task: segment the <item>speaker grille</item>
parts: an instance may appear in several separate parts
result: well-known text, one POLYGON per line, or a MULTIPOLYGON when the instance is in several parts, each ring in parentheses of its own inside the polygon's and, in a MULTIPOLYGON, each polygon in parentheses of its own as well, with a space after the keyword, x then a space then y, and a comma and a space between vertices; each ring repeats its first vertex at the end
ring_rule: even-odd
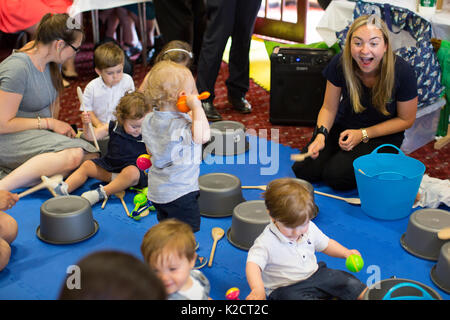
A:
POLYGON ((313 126, 316 122, 318 113, 322 105, 326 84, 326 80, 322 75, 322 71, 334 54, 333 50, 323 49, 295 48, 275 48, 274 52, 271 56, 271 81, 270 104, 270 123, 275 124, 296 125, 313 126))

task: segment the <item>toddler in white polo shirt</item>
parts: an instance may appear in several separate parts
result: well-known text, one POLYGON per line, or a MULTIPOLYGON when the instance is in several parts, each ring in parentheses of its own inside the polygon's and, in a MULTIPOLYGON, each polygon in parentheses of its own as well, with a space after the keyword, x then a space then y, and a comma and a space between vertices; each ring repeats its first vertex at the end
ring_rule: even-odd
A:
POLYGON ((248 253, 246 268, 246 275, 251 291, 246 299, 253 300, 269 299, 274 300, 310 300, 336 298, 348 300, 361 299, 367 289, 366 285, 348 272, 328 268, 324 262, 317 263, 315 252, 319 251, 331 256, 345 259, 352 254, 360 254, 356 249, 349 250, 334 240, 329 238, 310 220, 315 216, 316 210, 313 197, 301 180, 293 178, 282 178, 271 181, 264 195, 266 205, 271 217, 271 221, 254 243, 248 253))
POLYGON ((123 51, 119 46, 112 42, 107 42, 97 47, 94 52, 94 57, 95 71, 98 75, 98 77, 89 82, 84 91, 83 96, 84 107, 89 114, 93 125, 97 127, 115 120, 114 112, 120 100, 126 93, 135 91, 135 87, 134 82, 131 76, 123 72, 125 55, 123 51))

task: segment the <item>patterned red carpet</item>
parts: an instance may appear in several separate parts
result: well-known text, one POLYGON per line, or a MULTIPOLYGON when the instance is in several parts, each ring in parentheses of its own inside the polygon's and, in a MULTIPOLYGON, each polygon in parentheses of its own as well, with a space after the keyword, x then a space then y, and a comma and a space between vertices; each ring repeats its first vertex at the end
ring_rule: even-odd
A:
MULTIPOLYGON (((217 108, 222 115, 224 120, 230 120, 242 122, 248 129, 254 129, 260 137, 271 139, 271 129, 278 129, 278 136, 274 136, 281 144, 289 146, 293 148, 301 148, 306 145, 312 134, 312 127, 278 126, 272 125, 269 121, 270 94, 252 81, 250 81, 250 89, 248 93, 247 98, 253 107, 253 113, 246 115, 242 115, 232 110, 231 105, 227 102, 225 82, 228 75, 228 69, 226 63, 222 64, 215 91, 216 95, 215 104, 217 108)), ((71 80, 71 85, 65 89, 61 98, 61 109, 59 118, 72 124, 77 124, 80 128, 81 124, 79 116, 79 104, 76 92, 77 85, 84 89, 89 81, 97 76, 93 69, 93 44, 86 43, 83 47, 83 49, 76 57, 76 65, 79 76, 76 80, 71 80)), ((410 154, 410 156, 423 162, 426 166, 426 174, 441 179, 448 179, 450 170, 448 163, 449 162, 450 146, 448 145, 440 150, 435 150, 433 146, 435 142, 431 142, 421 148, 410 154)), ((137 88, 140 85, 150 67, 145 67, 141 64, 135 64, 134 69, 134 79, 137 88)))

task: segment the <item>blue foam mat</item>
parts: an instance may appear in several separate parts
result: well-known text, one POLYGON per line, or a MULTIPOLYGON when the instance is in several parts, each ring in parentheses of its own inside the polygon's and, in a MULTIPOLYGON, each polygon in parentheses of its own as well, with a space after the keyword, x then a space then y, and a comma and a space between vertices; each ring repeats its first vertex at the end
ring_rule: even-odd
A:
MULTIPOLYGON (((51 196, 47 190, 42 190, 23 198, 7 213, 14 217, 19 225, 19 235, 12 245, 12 256, 9 264, 0 274, 0 299, 56 299, 66 276, 67 268, 91 252, 109 249, 125 251, 141 259, 140 244, 145 232, 153 225, 157 223, 155 212, 137 222, 127 217, 119 199, 111 197, 102 211, 100 204, 93 207, 94 218, 99 224, 99 230, 94 236, 84 242, 68 245, 54 245, 43 242, 37 238, 36 233, 40 217, 39 211, 41 204, 51 196)), ((400 238, 407 228, 408 218, 394 221, 376 220, 364 214, 360 207, 319 195, 314 196, 319 209, 319 215, 313 221, 329 236, 348 248, 360 250, 365 262, 363 270, 355 274, 362 282, 371 284, 377 280, 382 280, 393 276, 418 281, 429 286, 438 292, 443 299, 450 300, 450 295, 441 290, 431 281, 429 273, 435 262, 418 258, 406 252, 400 245, 400 238)), ((258 137, 249 136, 251 147, 247 153, 232 157, 207 156, 201 166, 201 175, 213 172, 221 172, 233 174, 240 178, 242 185, 263 185, 278 177, 292 177, 290 155, 299 151, 258 137), (267 156, 266 145, 269 151, 267 156)), ((240 299, 244 299, 250 292, 245 276, 245 267, 247 252, 232 246, 225 236, 217 243, 213 266, 201 269, 211 283, 211 298, 224 300, 226 291, 232 287, 237 287, 241 290, 240 299)), ((227 231, 231 226, 231 216, 220 218, 202 217, 201 230, 195 234, 200 246, 197 252, 202 256, 209 257, 212 244, 211 229, 218 226, 227 231)), ((318 253, 317 257, 319 261, 325 261, 330 268, 345 269, 345 261, 318 253)), ((251 190, 244 189, 243 194, 246 200, 261 200, 261 190, 251 190)), ((99 182, 91 178, 84 186, 73 193, 77 195, 96 186, 99 182)), ((125 199, 130 212, 133 208, 134 191, 127 191, 125 199)), ((336 192, 321 184, 313 184, 316 190, 336 194, 336 192)), ((342 192, 337 194, 346 197, 357 197, 357 190, 342 192)))

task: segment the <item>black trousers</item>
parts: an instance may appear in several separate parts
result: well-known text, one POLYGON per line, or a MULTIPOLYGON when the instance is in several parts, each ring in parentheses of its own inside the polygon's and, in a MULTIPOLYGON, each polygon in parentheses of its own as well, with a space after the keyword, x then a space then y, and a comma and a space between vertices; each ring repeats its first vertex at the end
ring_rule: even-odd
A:
POLYGON ((228 89, 228 93, 238 98, 245 95, 249 87, 249 54, 251 38, 253 31, 255 20, 261 4, 261 0, 207 0, 207 27, 204 36, 198 64, 197 77, 197 87, 199 92, 208 91, 211 93, 211 102, 214 98, 214 87, 220 68, 223 54, 228 38, 232 36, 232 44, 230 49, 229 64, 229 77, 226 81, 226 85, 228 89))
MULTIPOLYGON (((303 179, 313 183, 322 181, 331 187, 336 190, 350 190, 356 188, 356 180, 353 165, 353 161, 359 157, 370 153, 379 146, 383 144, 392 144, 400 148, 403 138, 403 134, 397 134, 371 139, 366 143, 361 142, 350 151, 345 151, 340 148, 338 143, 340 134, 344 129, 334 125, 329 134, 328 139, 324 148, 316 159, 307 158, 302 162, 295 162, 292 167, 297 178, 303 179)), ((397 152, 392 148, 382 148, 377 152, 397 152)), ((302 152, 307 152, 306 146, 302 152)))
POLYGON ((173 40, 179 40, 184 41, 190 44, 193 50, 194 56, 194 65, 197 65, 198 60, 200 53, 203 37, 206 26, 206 11, 205 0, 153 0, 156 17, 164 43, 167 43, 173 40))

